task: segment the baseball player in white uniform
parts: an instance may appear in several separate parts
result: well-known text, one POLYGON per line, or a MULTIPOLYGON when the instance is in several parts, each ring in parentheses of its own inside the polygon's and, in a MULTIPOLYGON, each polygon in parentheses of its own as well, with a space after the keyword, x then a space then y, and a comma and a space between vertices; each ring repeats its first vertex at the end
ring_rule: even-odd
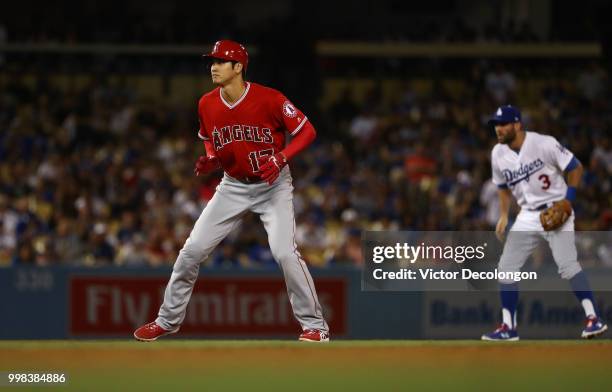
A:
MULTIPOLYGON (((607 330, 607 325, 599 318, 594 305, 593 295, 587 277, 577 260, 577 253, 574 238, 574 213, 568 214, 567 220, 556 230, 545 231, 540 219, 540 213, 561 200, 571 212, 571 203, 575 200, 577 188, 580 182, 583 170, 582 166, 575 156, 558 142, 554 137, 523 130, 520 111, 515 107, 508 105, 499 108, 489 122, 495 129, 498 141, 492 151, 492 181, 497 185, 500 204, 500 216, 496 228, 496 235, 502 240, 508 223, 509 209, 512 195, 517 201, 520 211, 508 234, 498 267, 499 272, 519 272, 541 238, 548 242, 561 277, 568 280, 586 315, 586 325, 580 336, 591 339, 607 330), (567 174, 568 182, 563 178, 567 174)), ((500 280, 500 292, 502 308, 502 324, 498 329, 482 336, 482 340, 505 341, 518 341, 516 313, 518 298, 518 286, 517 282, 500 280)))

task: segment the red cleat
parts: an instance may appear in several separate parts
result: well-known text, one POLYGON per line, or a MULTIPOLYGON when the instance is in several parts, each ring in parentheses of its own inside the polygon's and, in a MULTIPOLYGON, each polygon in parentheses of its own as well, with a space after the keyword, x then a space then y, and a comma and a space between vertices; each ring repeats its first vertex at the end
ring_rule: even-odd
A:
POLYGON ((329 334, 330 333, 315 329, 308 329, 303 331, 303 332, 299 337, 299 341, 314 342, 318 343, 329 342, 329 334))
POLYGON ((173 330, 166 330, 154 322, 151 322, 138 328, 133 334, 134 338, 140 341, 152 341, 156 340, 160 337, 178 332, 180 326, 173 330))

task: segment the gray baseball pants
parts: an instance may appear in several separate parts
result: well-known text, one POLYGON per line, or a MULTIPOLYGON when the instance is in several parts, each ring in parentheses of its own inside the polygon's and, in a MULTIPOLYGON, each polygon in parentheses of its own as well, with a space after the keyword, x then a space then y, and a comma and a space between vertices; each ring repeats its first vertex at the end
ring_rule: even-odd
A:
POLYGON ((225 174, 214 195, 196 222, 189 236, 175 261, 172 274, 165 290, 164 299, 155 322, 166 330, 173 330, 183 322, 195 282, 198 276, 200 264, 208 258, 218 244, 240 223, 242 215, 250 211, 259 215, 267 234, 272 254, 283 272, 289 299, 295 317, 303 329, 317 329, 328 333, 328 326, 324 318, 312 278, 297 248, 295 240, 295 220, 293 204, 293 186, 289 167, 285 167, 281 172, 279 177, 271 186, 266 183, 245 184, 225 174))

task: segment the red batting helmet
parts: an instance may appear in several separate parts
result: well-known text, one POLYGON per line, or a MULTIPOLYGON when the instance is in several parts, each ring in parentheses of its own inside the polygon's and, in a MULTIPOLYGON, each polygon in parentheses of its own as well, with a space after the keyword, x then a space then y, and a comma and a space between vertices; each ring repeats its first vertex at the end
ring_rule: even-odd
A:
POLYGON ((241 63, 246 71, 248 64, 248 54, 244 46, 235 41, 227 40, 221 40, 216 42, 211 52, 203 55, 203 57, 217 58, 229 61, 235 61, 241 63))

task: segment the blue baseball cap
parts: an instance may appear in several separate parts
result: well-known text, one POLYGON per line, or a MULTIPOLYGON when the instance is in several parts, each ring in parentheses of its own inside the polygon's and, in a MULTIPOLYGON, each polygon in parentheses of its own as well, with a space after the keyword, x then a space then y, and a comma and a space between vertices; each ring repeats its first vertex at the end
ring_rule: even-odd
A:
POLYGON ((489 125, 494 125, 502 123, 512 123, 521 121, 521 113, 517 108, 510 105, 505 105, 498 108, 496 112, 488 122, 489 125))

